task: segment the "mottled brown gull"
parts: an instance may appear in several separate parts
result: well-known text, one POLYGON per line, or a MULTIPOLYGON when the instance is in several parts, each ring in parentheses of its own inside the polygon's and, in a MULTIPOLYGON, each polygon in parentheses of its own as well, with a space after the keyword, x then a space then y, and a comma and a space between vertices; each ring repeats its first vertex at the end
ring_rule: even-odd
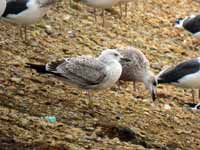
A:
POLYGON ((156 84, 157 86, 156 78, 154 75, 154 73, 150 71, 150 67, 148 59, 146 57, 140 50, 133 47, 128 47, 126 48, 119 48, 118 50, 122 56, 123 56, 131 60, 131 62, 127 63, 122 63, 123 70, 121 75, 120 80, 125 81, 132 81, 133 83, 134 89, 135 91, 135 82, 143 82, 145 86, 150 92, 153 100, 155 100, 156 96, 156 84))
MULTIPOLYGON (((122 71, 122 67, 120 63, 120 61, 129 61, 125 58, 123 58, 119 52, 113 49, 108 49, 103 51, 99 57, 86 56, 82 56, 67 58, 49 63, 45 65, 30 64, 26 64, 31 68, 34 69, 39 73, 43 73, 54 74, 56 78, 57 77, 61 78, 62 79, 73 85, 75 85, 79 87, 80 88, 88 90, 98 90, 108 88, 114 85, 118 80, 120 76, 122 71)), ((91 98, 90 96, 89 99, 91 98)))

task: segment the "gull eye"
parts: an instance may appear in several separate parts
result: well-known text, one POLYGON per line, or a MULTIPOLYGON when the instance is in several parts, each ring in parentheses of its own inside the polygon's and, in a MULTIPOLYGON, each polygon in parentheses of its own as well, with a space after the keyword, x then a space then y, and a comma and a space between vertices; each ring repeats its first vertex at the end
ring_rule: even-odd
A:
POLYGON ((120 56, 116 53, 114 53, 114 56, 116 57, 120 56))
POLYGON ((175 22, 178 24, 180 22, 179 18, 178 20, 177 18, 175 22))

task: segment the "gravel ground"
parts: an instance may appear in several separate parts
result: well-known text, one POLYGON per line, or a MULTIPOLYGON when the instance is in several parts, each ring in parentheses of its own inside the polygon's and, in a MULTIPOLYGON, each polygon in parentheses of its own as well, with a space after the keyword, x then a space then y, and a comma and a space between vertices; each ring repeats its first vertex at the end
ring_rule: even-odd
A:
POLYGON ((87 95, 85 92, 72 87, 51 76, 45 75, 40 75, 24 66, 28 62, 35 63, 45 63, 64 56, 73 56, 86 54, 97 55, 105 48, 111 48, 129 46, 134 46, 141 49, 146 55, 151 63, 152 70, 157 73, 164 67, 177 63, 183 60, 198 56, 200 48, 197 41, 188 33, 172 27, 176 18, 198 13, 200 4, 195 1, 189 0, 139 0, 129 5, 128 17, 119 18, 119 7, 114 7, 112 13, 108 12, 105 18, 105 27, 102 26, 102 20, 99 15, 96 22, 94 19, 92 9, 80 3, 74 3, 70 7, 68 1, 62 1, 60 0, 39 23, 30 27, 29 38, 27 42, 22 41, 16 32, 19 28, 1 21, 0 36, 0 109, 0 149, 5 150, 81 150, 89 149, 96 150, 143 150, 147 149, 158 150, 196 150, 200 149, 200 116, 199 111, 193 111, 183 106, 184 103, 192 101, 191 90, 185 90, 167 85, 158 87, 159 97, 156 102, 152 102, 150 96, 142 84, 138 84, 138 91, 132 95, 132 83, 123 84, 121 89, 114 87, 109 90, 96 92, 93 97, 94 101, 94 112, 89 109, 87 95), (57 117, 57 122, 51 123, 43 118, 50 115, 57 117))

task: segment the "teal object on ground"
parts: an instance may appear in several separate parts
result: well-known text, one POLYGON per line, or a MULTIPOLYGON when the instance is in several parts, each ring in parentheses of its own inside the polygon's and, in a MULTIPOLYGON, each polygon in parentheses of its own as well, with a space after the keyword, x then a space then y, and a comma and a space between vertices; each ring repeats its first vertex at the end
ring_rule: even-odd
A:
POLYGON ((46 116, 44 117, 48 122, 52 123, 55 123, 57 121, 55 116, 46 116))

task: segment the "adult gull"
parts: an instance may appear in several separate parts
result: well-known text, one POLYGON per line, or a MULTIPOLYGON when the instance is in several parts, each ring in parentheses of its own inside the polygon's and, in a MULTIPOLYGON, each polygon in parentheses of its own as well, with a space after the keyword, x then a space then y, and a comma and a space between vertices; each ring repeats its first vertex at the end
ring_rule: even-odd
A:
POLYGON ((16 24, 21 25, 23 28, 20 29, 20 34, 22 38, 23 36, 23 31, 25 35, 24 34, 25 41, 27 38, 27 25, 30 25, 35 23, 41 19, 47 12, 49 10, 50 6, 56 2, 56 0, 7 0, 7 5, 5 10, 2 16, 2 18, 6 21, 16 24), (24 28, 24 32, 23 30, 24 28))
MULTIPOLYGON (((196 57, 198 58, 193 58, 180 63, 175 66, 170 67, 160 72, 157 76, 157 80, 158 84, 172 84, 178 86, 178 87, 196 89, 200 89, 200 57, 196 57)), ((194 101, 195 99, 194 92, 192 93, 193 99, 194 101)))

